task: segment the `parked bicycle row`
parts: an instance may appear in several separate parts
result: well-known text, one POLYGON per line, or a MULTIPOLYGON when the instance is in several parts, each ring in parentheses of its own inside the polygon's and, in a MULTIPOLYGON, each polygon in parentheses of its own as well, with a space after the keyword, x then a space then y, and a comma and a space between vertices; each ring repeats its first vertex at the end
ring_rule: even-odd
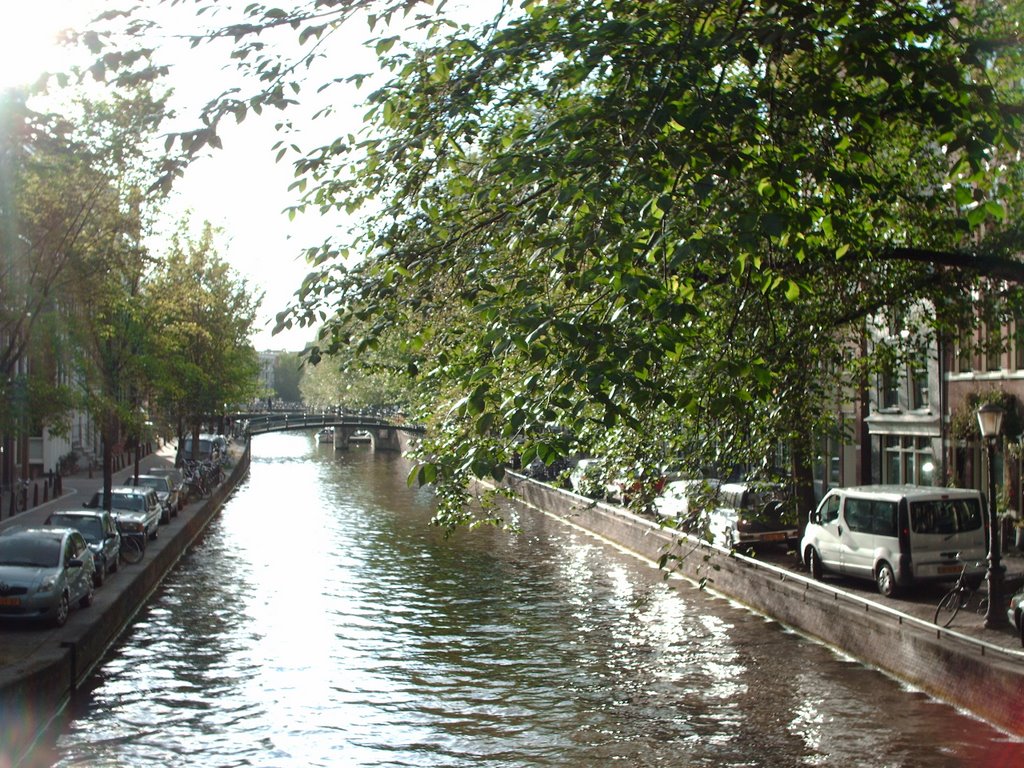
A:
POLYGON ((51 513, 42 525, 10 527, 0 532, 0 627, 11 622, 63 626, 74 607, 85 608, 92 604, 95 590, 123 566, 139 563, 145 557, 148 544, 159 536, 160 526, 168 524, 186 505, 209 495, 224 478, 223 465, 219 459, 202 461, 185 460, 181 468, 153 468, 111 488, 109 504, 101 487, 86 497, 80 509, 64 509, 51 513))

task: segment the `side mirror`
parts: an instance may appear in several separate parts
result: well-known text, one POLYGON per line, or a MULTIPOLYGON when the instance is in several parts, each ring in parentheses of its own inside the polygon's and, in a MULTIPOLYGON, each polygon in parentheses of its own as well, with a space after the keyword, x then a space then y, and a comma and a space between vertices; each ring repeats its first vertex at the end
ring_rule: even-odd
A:
POLYGON ((809 522, 816 524, 820 524, 821 520, 820 514, 817 510, 809 512, 809 522))

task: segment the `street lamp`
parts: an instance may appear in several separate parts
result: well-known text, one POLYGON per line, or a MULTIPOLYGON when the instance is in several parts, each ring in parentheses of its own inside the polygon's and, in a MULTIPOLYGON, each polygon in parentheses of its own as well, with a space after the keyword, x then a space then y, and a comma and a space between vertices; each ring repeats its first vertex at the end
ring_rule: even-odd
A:
POLYGON ((1008 626, 1008 619, 1005 612, 1003 592, 1003 579, 1004 569, 1000 562, 1000 543, 996 505, 996 486, 994 464, 994 455, 997 438, 1000 432, 1004 410, 996 403, 986 403, 977 410, 977 415, 980 432, 987 445, 987 454, 989 478, 988 511, 989 534, 987 579, 988 591, 988 603, 984 624, 985 628, 996 629, 1008 626))

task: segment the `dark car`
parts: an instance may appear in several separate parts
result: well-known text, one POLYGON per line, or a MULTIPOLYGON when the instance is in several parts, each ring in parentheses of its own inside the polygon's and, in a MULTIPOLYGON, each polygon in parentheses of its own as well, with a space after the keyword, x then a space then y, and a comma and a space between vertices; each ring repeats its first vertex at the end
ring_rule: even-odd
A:
POLYGON ((174 486, 170 478, 164 475, 146 474, 140 474, 137 478, 133 477, 129 479, 127 485, 152 488, 156 493, 161 505, 160 523, 169 523, 171 518, 177 516, 179 508, 179 492, 174 486))
POLYGON ((713 542, 729 548, 748 549, 758 545, 780 545, 792 548, 799 546, 800 530, 792 504, 788 502, 782 488, 775 483, 723 483, 717 490, 716 506, 709 513, 709 528, 713 542))
POLYGON ((120 547, 120 537, 114 517, 103 509, 99 510, 80 510, 55 512, 46 520, 46 524, 55 527, 71 528, 80 532, 85 539, 93 553, 95 568, 93 579, 97 587, 102 585, 107 575, 118 570, 120 547))
POLYGON ((175 468, 156 467, 149 470, 147 473, 149 475, 168 478, 178 503, 177 510, 179 511, 193 500, 189 497, 188 486, 185 482, 184 477, 181 471, 175 468))

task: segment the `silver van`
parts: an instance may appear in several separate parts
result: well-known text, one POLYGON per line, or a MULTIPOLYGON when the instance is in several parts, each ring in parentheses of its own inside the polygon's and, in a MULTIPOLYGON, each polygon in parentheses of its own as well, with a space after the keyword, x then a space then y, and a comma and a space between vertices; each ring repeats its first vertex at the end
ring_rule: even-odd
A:
POLYGON ((823 498, 816 511, 812 512, 802 538, 800 550, 802 561, 815 579, 821 579, 826 571, 874 581, 880 593, 889 597, 915 582, 955 580, 966 565, 968 578, 982 578, 986 568, 985 505, 978 490, 904 485, 900 486, 865 486, 833 489, 823 498))

